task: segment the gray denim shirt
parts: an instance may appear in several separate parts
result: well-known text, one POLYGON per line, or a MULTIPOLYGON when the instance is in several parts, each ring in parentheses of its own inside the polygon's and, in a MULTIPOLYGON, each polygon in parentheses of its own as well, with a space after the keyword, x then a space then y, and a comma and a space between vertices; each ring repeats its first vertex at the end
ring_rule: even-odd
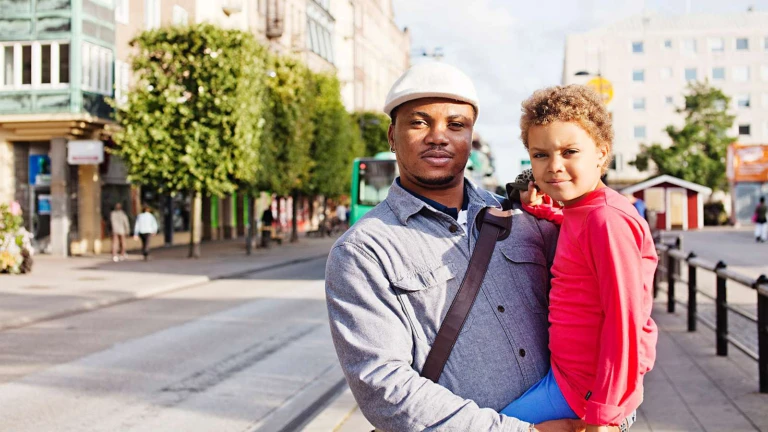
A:
POLYGON ((437 385, 419 375, 440 325, 463 279, 478 233, 474 221, 480 209, 491 206, 500 207, 497 197, 473 186, 469 187, 468 235, 456 227, 457 223, 453 218, 432 208, 394 183, 386 199, 346 232, 332 248, 326 268, 326 295, 333 341, 348 383, 364 415, 378 429, 386 431, 526 431, 529 424, 497 413, 544 376, 549 368, 547 306, 547 295, 558 232, 555 226, 518 210, 513 217, 511 236, 497 244, 480 292, 437 385))

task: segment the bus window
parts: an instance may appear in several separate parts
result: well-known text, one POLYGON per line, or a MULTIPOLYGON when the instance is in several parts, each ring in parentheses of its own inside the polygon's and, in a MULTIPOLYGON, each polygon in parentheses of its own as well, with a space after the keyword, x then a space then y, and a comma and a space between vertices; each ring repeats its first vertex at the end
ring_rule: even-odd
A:
POLYGON ((383 201, 386 197, 390 187, 396 176, 396 162, 393 160, 367 160, 360 163, 359 174, 359 192, 356 204, 373 207, 383 201))

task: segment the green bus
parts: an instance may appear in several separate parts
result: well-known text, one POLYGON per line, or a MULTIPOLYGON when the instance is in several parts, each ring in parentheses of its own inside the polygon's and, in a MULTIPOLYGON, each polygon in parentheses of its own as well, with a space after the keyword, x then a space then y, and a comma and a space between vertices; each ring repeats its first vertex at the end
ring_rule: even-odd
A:
POLYGON ((354 160, 353 165, 350 199, 350 210, 349 225, 353 224, 374 207, 385 199, 394 180, 399 174, 394 154, 390 152, 382 152, 371 158, 358 158, 354 160))

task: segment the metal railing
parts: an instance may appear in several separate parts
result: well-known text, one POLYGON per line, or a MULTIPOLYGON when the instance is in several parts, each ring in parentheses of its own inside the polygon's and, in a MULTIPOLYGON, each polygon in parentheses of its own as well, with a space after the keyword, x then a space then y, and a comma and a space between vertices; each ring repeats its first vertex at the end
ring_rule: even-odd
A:
POLYGON ((659 263, 654 277, 653 290, 655 298, 660 290, 660 280, 666 280, 667 302, 667 311, 674 314, 677 303, 687 308, 687 327, 689 332, 695 332, 698 321, 716 332, 716 352, 718 356, 727 356, 729 344, 758 362, 759 372, 759 393, 768 393, 768 276, 762 274, 756 280, 729 269, 725 262, 719 261, 715 263, 698 257, 694 252, 686 253, 682 251, 680 236, 671 242, 656 241, 656 248, 659 255, 659 263), (728 312, 736 314, 757 325, 758 349, 755 351, 729 334, 728 312), (728 282, 734 282, 757 292, 757 316, 727 302, 728 289, 728 282), (698 294, 715 301, 715 323, 699 316, 697 309, 697 298, 698 294), (716 277, 715 297, 699 289, 697 273, 698 269, 706 270, 716 277), (675 294, 677 282, 687 284, 688 298, 687 302, 677 299, 675 294), (687 280, 682 277, 682 262, 687 263, 688 271, 687 280))

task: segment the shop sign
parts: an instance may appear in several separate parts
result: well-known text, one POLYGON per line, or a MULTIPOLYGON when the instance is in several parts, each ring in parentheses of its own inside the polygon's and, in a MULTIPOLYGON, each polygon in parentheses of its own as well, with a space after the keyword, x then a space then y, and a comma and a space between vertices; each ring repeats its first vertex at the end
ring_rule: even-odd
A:
POLYGON ((743 182, 768 182, 768 145, 750 145, 734 144, 729 147, 728 152, 728 157, 727 174, 730 181, 738 183, 743 182))
POLYGON ((102 141, 96 140, 75 140, 68 142, 68 163, 72 165, 96 165, 101 164, 104 160, 104 146, 102 141))

